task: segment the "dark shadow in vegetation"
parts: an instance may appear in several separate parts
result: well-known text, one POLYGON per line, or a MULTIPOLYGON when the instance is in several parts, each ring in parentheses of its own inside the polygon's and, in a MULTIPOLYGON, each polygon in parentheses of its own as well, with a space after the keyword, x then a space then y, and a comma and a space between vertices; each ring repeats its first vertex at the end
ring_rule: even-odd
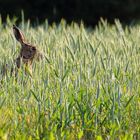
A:
POLYGON ((31 19, 32 24, 33 23, 40 23, 44 22, 45 19, 48 19, 49 23, 55 22, 58 24, 63 17, 69 24, 73 21, 80 23, 82 19, 86 25, 88 25, 93 26, 97 24, 100 18, 101 17, 106 19, 111 23, 113 23, 115 18, 120 19, 120 21, 125 23, 128 24, 133 22, 130 22, 136 19, 136 20, 140 18, 140 1, 138 0, 35 0, 37 1, 31 0, 4 0, 0 0, 0 13, 2 17, 3 21, 5 21, 8 14, 12 19, 13 15, 17 17, 18 17, 18 22, 22 21, 21 20, 21 10, 23 10, 24 11, 25 19, 31 19))

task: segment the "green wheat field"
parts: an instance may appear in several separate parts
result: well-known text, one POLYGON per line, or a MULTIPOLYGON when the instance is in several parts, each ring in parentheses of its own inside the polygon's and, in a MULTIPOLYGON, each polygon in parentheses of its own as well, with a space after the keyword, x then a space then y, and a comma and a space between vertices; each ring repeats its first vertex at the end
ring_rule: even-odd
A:
MULTIPOLYGON (((43 52, 45 56, 43 60, 33 64, 32 78, 29 74, 25 74, 24 68, 20 68, 17 80, 14 76, 10 76, 10 71, 4 76, 0 75, 0 139, 3 140, 140 140, 140 25, 130 26, 123 26, 117 19, 114 25, 111 25, 102 19, 94 29, 86 27, 83 23, 79 25, 75 23, 68 24, 63 20, 58 24, 49 25, 47 21, 42 24, 34 27, 30 25, 30 21, 24 22, 24 19, 18 26, 23 32, 28 42, 36 45, 39 50, 43 52)), ((7 23, 3 23, 0 18, 0 72, 4 64, 13 65, 14 59, 19 55, 20 45, 13 36, 12 25, 14 24, 14 20, 7 19, 7 23)))

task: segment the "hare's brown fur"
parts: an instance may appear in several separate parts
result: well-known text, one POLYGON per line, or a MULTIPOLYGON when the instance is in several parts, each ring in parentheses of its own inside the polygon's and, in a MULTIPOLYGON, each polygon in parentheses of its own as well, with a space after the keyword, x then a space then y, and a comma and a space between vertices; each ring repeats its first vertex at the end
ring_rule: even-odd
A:
POLYGON ((24 64, 29 66, 31 71, 32 68, 32 63, 35 57, 36 57, 38 61, 41 57, 42 60, 43 55, 39 52, 35 46, 28 43, 27 43, 23 34, 19 28, 14 25, 13 24, 13 29, 14 35, 17 41, 19 41, 21 45, 20 53, 16 60, 16 65, 18 69, 20 68, 21 64, 21 62, 24 64))
MULTIPOLYGON (((21 47, 20 52, 18 56, 15 60, 16 68, 15 72, 17 76, 17 72, 18 70, 21 66, 21 64, 28 66, 28 69, 29 67, 31 74, 32 72, 32 64, 34 59, 37 58, 35 59, 39 60, 43 58, 42 52, 41 54, 36 47, 36 46, 30 44, 26 42, 25 38, 23 34, 19 28, 14 25, 13 26, 13 32, 16 39, 21 45, 21 47)), ((14 70, 14 68, 12 68, 11 72, 15 71, 14 70)), ((6 63, 6 67, 7 68, 7 65, 6 63)), ((5 70, 5 66, 4 69, 5 70)), ((6 71, 8 70, 6 69, 6 71)))

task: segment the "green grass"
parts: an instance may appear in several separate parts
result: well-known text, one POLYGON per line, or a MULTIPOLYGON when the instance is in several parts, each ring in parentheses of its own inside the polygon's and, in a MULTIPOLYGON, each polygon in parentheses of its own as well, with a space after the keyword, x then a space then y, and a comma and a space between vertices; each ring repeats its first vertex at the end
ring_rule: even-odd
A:
MULTIPOLYGON (((115 21, 115 25, 110 25, 105 21, 101 21, 95 29, 86 28, 82 23, 79 27, 75 22, 68 26, 63 19, 60 24, 50 26, 47 22, 34 28, 30 26, 30 22, 26 23, 22 22, 19 27, 23 30, 28 41, 36 45, 45 54, 47 58, 40 62, 34 63, 33 70, 33 78, 25 74, 21 68, 17 81, 16 81, 14 77, 10 77, 10 72, 4 77, 2 79, 0 87, 0 139, 7 140, 11 140, 15 139, 24 140, 40 139, 47 140, 78 140, 76 139, 88 140, 92 139, 100 140, 104 139, 109 140, 117 139, 118 140, 136 140, 140 139, 140 55, 140 24, 133 27, 127 27, 123 28, 119 21, 115 21)), ((18 56, 20 45, 15 39, 12 33, 12 25, 14 21, 7 20, 6 26, 0 22, 0 67, 2 70, 2 65, 7 63, 12 65, 13 60, 18 56)))

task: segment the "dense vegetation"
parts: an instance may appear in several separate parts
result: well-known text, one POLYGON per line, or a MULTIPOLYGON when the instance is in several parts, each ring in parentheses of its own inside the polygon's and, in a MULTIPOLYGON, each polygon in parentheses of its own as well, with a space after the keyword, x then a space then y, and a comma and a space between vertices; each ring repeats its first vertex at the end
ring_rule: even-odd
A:
MULTIPOLYGON (((11 77, 9 71, 5 77, 0 76, 1 80, 0 91, 0 139, 7 140, 17 139, 24 140, 39 139, 50 140, 61 139, 59 140, 78 139, 89 140, 95 139, 100 140, 105 139, 136 140, 140 139, 140 66, 140 26, 130 27, 123 29, 119 21, 115 21, 115 25, 111 26, 106 21, 101 21, 98 26, 94 29, 85 28, 83 24, 79 26, 75 23, 68 25, 62 20, 58 27, 54 24, 50 27, 47 22, 35 28, 30 27, 30 22, 20 24, 20 28, 22 29, 29 41, 36 45, 47 56, 43 61, 34 63, 33 72, 33 76, 24 73, 24 66, 19 72, 18 79, 11 77)), ((2 69, 3 64, 7 63, 11 66, 14 58, 16 58, 19 52, 19 43, 17 43, 12 33, 12 23, 9 19, 5 26, 0 22, 0 69, 2 69)))
POLYGON ((50 0, 35 0, 37 1, 31 0, 4 0, 0 0, 0 13, 2 16, 4 21, 4 19, 6 19, 8 13, 11 16, 15 15, 15 16, 19 18, 19 22, 21 19, 21 10, 24 10, 26 19, 32 19, 32 23, 33 22, 39 19, 39 23, 40 22, 45 19, 49 19, 49 22, 59 22, 61 18, 63 18, 70 22, 73 21, 81 21, 81 19, 87 24, 92 26, 96 24, 100 18, 101 17, 103 17, 109 19, 107 20, 113 22, 114 18, 118 18, 122 21, 129 22, 135 19, 139 19, 140 17, 140 1, 138 0, 50 0))

